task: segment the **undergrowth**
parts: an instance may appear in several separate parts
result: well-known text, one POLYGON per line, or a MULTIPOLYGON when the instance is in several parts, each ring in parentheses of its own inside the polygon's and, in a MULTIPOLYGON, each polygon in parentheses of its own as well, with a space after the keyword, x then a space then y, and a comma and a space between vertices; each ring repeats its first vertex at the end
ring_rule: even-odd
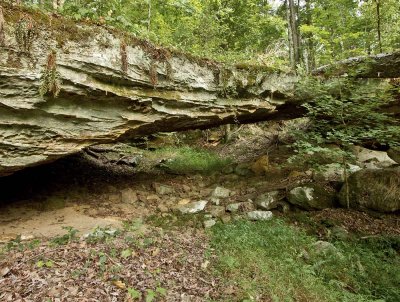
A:
POLYGON ((209 174, 215 171, 219 171, 232 162, 227 158, 222 158, 212 152, 189 147, 185 146, 186 147, 171 147, 159 149, 153 152, 160 156, 168 154, 167 160, 162 160, 160 164, 161 167, 171 173, 180 174, 189 174, 196 173, 209 174))
POLYGON ((216 252, 218 257, 215 268, 216 272, 225 281, 225 288, 232 288, 235 293, 233 297, 228 291, 223 294, 224 301, 364 301, 384 301, 391 302, 400 301, 400 258, 392 239, 379 238, 368 240, 357 239, 332 241, 334 252, 330 253, 318 253, 314 245, 316 239, 302 231, 294 228, 279 220, 254 223, 241 221, 226 225, 217 225, 212 232, 212 247, 216 252))

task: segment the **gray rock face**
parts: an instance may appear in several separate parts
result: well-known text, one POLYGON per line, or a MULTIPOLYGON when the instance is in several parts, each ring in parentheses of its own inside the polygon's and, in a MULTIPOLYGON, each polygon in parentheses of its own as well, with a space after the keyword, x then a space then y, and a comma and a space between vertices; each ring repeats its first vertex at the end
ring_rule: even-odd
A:
POLYGON ((250 202, 245 202, 235 203, 227 205, 226 210, 228 212, 234 213, 239 212, 245 212, 249 211, 254 210, 254 206, 253 202, 252 202, 248 201, 250 202))
POLYGON ((394 161, 398 164, 400 164, 400 147, 391 147, 387 152, 388 156, 394 161))
POLYGON ((175 191, 173 187, 161 184, 155 183, 154 182, 153 187, 154 187, 157 194, 160 195, 166 195, 174 193, 175 191))
MULTIPOLYGON (((343 168, 340 164, 338 164, 332 163, 334 164, 329 164, 325 165, 320 169, 317 171, 315 171, 313 176, 314 180, 318 181, 322 181, 327 182, 325 181, 334 182, 341 182, 345 181, 345 172, 343 168)), ((347 164, 347 174, 348 176, 358 171, 362 169, 359 166, 350 164, 347 164)))
POLYGON ((208 211, 212 216, 213 217, 222 217, 225 213, 225 207, 221 206, 211 206, 208 211))
POLYGON ((212 191, 211 196, 213 198, 226 198, 230 196, 231 191, 228 189, 221 187, 217 187, 212 191))
POLYGON ((264 221, 269 220, 273 218, 273 213, 269 211, 250 211, 252 212, 248 212, 247 215, 248 219, 255 221, 264 221))
POLYGON ((208 202, 209 201, 202 200, 201 201, 193 202, 191 202, 187 204, 178 206, 177 209, 180 213, 185 214, 194 214, 203 211, 206 206, 208 202))
POLYGON ((133 189, 129 188, 128 188, 121 191, 121 200, 123 203, 132 204, 136 203, 138 200, 137 194, 136 193, 133 189))
POLYGON ((278 207, 279 200, 282 198, 279 198, 279 191, 271 191, 273 192, 268 192, 261 195, 256 198, 255 203, 257 207, 263 210, 270 210, 275 208, 278 207))
POLYGON ((312 210, 329 208, 333 206, 334 202, 334 193, 326 190, 322 187, 318 185, 313 185, 312 184, 305 186, 301 187, 297 187, 291 190, 288 195, 288 200, 291 204, 296 205, 307 210, 312 210))
POLYGON ((265 120, 275 117, 281 108, 283 116, 288 117, 291 109, 296 116, 296 106, 287 106, 289 102, 295 102, 293 91, 296 77, 275 73, 235 68, 226 68, 206 60, 194 59, 179 53, 169 52, 133 38, 126 38, 100 26, 77 25, 65 33, 57 29, 48 29, 50 25, 43 21, 33 23, 38 34, 32 41, 29 51, 22 51, 15 37, 15 24, 6 21, 4 45, 0 50, 0 176, 10 174, 22 168, 48 162, 96 144, 138 137, 161 131, 183 130, 228 123, 265 120), (60 90, 58 97, 47 94, 43 97, 38 94, 42 84, 41 77, 45 71, 52 48, 55 52, 57 77, 60 90), (241 91, 237 96, 226 96, 226 91, 241 91), (272 96, 279 95, 279 99, 272 96))
MULTIPOLYGON (((368 209, 383 212, 394 212, 400 210, 400 168, 388 168, 384 169, 364 169, 357 172, 350 176, 348 180, 349 206, 353 208, 368 209)), ((339 195, 339 201, 342 206, 347 207, 346 189, 346 185, 343 185, 339 195)))
POLYGON ((210 220, 206 220, 203 222, 204 228, 210 228, 216 224, 216 220, 212 219, 208 219, 210 220))
POLYGON ((353 151, 355 155, 358 162, 360 162, 362 167, 367 168, 376 169, 389 167, 395 165, 396 163, 392 158, 388 156, 387 152, 381 151, 370 150, 359 146, 355 146, 353 151))

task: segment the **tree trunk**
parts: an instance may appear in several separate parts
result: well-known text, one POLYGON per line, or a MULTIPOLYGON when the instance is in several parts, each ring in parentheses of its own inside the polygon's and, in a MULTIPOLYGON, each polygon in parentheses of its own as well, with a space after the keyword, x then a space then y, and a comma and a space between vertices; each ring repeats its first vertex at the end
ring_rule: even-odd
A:
POLYGON ((379 52, 381 53, 383 52, 382 49, 381 30, 381 23, 380 6, 380 0, 375 0, 376 4, 377 23, 377 32, 378 38, 379 52))
MULTIPOLYGON (((307 69, 307 73, 311 73, 315 68, 316 66, 315 57, 314 42, 314 38, 312 33, 308 33, 305 35, 306 39, 305 44, 306 42, 307 58, 307 65, 306 63, 307 69)), ((312 14, 310 2, 312 0, 307 0, 305 1, 306 7, 306 25, 312 26, 311 25, 313 24, 312 19, 312 14)))
POLYGON ((300 49, 299 44, 300 46, 299 31, 297 21, 297 19, 296 8, 294 4, 294 0, 287 0, 287 8, 288 30, 289 43, 290 55, 290 59, 292 68, 295 70, 300 62, 300 49))

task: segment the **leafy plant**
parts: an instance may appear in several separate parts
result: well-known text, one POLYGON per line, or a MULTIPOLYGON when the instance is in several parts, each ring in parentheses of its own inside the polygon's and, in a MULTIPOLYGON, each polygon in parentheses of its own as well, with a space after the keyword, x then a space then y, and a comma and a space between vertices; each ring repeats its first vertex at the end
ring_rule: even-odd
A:
POLYGON ((42 97, 47 93, 52 93, 53 97, 57 97, 61 89, 61 84, 59 71, 58 73, 57 68, 56 56, 57 54, 55 50, 52 50, 49 54, 47 58, 47 62, 41 78, 41 84, 39 90, 39 92, 42 97))
POLYGON ((398 92, 395 88, 387 82, 377 81, 370 81, 361 83, 357 80, 342 78, 324 81, 315 79, 305 78, 299 87, 300 95, 306 96, 311 89, 317 94, 317 98, 312 102, 304 105, 308 112, 309 124, 307 131, 293 131, 296 141, 293 146, 298 154, 291 159, 297 162, 301 161, 312 164, 335 162, 341 163, 350 162, 353 158, 351 147, 355 144, 373 142, 389 146, 398 146, 400 142, 400 127, 396 119, 384 110, 385 106, 391 103, 398 92), (335 145, 341 148, 332 148, 331 145, 335 145))
POLYGON ((76 236, 79 231, 76 229, 70 226, 62 227, 62 228, 68 232, 65 235, 56 237, 51 240, 51 243, 54 245, 65 245, 76 240, 77 238, 77 236, 76 236))

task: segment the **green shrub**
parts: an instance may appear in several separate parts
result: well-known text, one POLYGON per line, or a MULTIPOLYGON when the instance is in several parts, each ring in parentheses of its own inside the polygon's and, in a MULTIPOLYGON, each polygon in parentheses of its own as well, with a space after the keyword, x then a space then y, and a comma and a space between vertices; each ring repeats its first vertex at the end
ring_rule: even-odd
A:
POLYGON ((216 154, 209 151, 198 149, 193 148, 185 146, 186 147, 172 148, 163 148, 154 152, 161 154, 168 154, 168 159, 161 162, 161 167, 171 173, 180 174, 187 174, 196 173, 209 174, 215 171, 221 170, 223 168, 227 165, 231 163, 231 159, 225 159, 221 158, 216 154))

